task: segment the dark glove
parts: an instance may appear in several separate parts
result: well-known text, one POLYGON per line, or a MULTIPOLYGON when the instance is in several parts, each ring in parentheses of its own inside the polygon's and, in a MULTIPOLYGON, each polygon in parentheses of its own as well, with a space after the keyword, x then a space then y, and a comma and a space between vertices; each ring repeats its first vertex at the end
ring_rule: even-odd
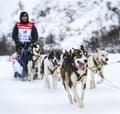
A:
POLYGON ((33 40, 31 40, 32 45, 35 41, 33 40))
POLYGON ((16 43, 16 48, 22 47, 22 43, 18 41, 16 43))
POLYGON ((21 55, 22 49, 22 43, 18 41, 16 43, 16 51, 18 55, 21 55))

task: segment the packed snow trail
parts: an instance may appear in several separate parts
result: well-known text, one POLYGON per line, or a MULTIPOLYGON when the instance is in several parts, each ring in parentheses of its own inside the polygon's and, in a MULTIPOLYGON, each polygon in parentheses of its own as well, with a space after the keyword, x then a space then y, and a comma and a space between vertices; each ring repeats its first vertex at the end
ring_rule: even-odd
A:
MULTIPOLYGON (((0 57, 0 114, 57 114, 81 114, 79 113, 86 114, 119 114, 120 112, 120 90, 111 86, 107 81, 104 81, 102 85, 97 85, 97 88, 93 90, 90 90, 89 81, 90 81, 88 76, 87 84, 87 88, 85 93, 85 97, 84 108, 80 109, 77 104, 71 105, 69 102, 68 98, 64 89, 60 81, 58 84, 58 86, 57 90, 50 89, 46 89, 44 85, 44 79, 42 80, 37 80, 30 82, 26 81, 22 81, 18 79, 14 79, 13 76, 13 72, 12 63, 5 58, 7 57, 0 57)), ((115 63, 117 64, 112 64, 105 67, 105 77, 115 84, 115 85, 120 86, 120 63, 115 63)), ((109 55, 109 63, 119 60, 120 56, 120 54, 109 55)), ((100 77, 96 76, 96 80, 100 79, 98 78, 100 77)))

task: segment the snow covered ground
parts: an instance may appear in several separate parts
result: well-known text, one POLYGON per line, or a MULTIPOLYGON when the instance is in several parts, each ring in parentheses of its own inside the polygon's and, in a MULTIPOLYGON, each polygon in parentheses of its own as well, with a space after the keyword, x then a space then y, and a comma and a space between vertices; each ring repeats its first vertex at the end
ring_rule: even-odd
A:
MULTIPOLYGON (((84 109, 80 109, 77 104, 72 105, 70 104, 65 91, 61 83, 62 82, 59 82, 57 90, 49 89, 49 90, 44 87, 44 80, 38 80, 30 82, 17 80, 13 78, 13 71, 12 64, 9 60, 8 56, 3 56, 1 57, 0 58, 0 114, 119 114, 120 112, 120 88, 116 88, 114 87, 109 83, 105 80, 103 84, 102 85, 98 85, 96 89, 92 90, 90 90, 89 83, 90 79, 88 74, 87 87, 85 95, 84 105, 84 109)), ((120 60, 120 54, 110 54, 109 57, 109 65, 105 66, 105 70, 104 75, 105 73, 105 78, 107 79, 117 86, 120 87, 120 63, 115 63, 116 61, 120 60), (110 64, 110 63, 114 63, 114 64, 110 64)), ((100 78, 96 76, 96 81, 100 78)))

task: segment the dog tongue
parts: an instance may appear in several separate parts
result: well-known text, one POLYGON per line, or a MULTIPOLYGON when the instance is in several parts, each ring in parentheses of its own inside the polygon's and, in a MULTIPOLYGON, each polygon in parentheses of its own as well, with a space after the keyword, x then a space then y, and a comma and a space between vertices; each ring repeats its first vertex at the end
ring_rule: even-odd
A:
POLYGON ((36 49, 36 53, 39 54, 40 51, 37 51, 36 49))
POLYGON ((85 69, 85 65, 83 63, 79 62, 79 69, 84 70, 85 69))
POLYGON ((107 65, 107 62, 103 61, 101 62, 105 65, 107 65))
POLYGON ((56 66, 60 66, 57 62, 53 62, 53 65, 56 66))

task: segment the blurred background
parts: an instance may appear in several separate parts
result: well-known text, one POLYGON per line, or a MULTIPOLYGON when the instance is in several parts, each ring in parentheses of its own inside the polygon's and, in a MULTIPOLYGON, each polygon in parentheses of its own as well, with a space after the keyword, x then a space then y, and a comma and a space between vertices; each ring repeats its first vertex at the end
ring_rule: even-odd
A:
POLYGON ((112 53, 120 53, 120 0, 11 0, 13 1, 7 0, 0 0, 0 55, 10 55, 15 52, 15 46, 14 41, 13 41, 11 36, 13 28, 15 25, 15 23, 19 21, 19 15, 21 11, 26 11, 28 12, 30 21, 33 21, 38 30, 39 36, 39 41, 41 45, 41 53, 45 54, 46 53, 47 53, 53 49, 58 50, 70 49, 72 47, 79 48, 82 43, 86 47, 88 51, 93 52, 97 49, 106 49, 110 51, 112 53))

